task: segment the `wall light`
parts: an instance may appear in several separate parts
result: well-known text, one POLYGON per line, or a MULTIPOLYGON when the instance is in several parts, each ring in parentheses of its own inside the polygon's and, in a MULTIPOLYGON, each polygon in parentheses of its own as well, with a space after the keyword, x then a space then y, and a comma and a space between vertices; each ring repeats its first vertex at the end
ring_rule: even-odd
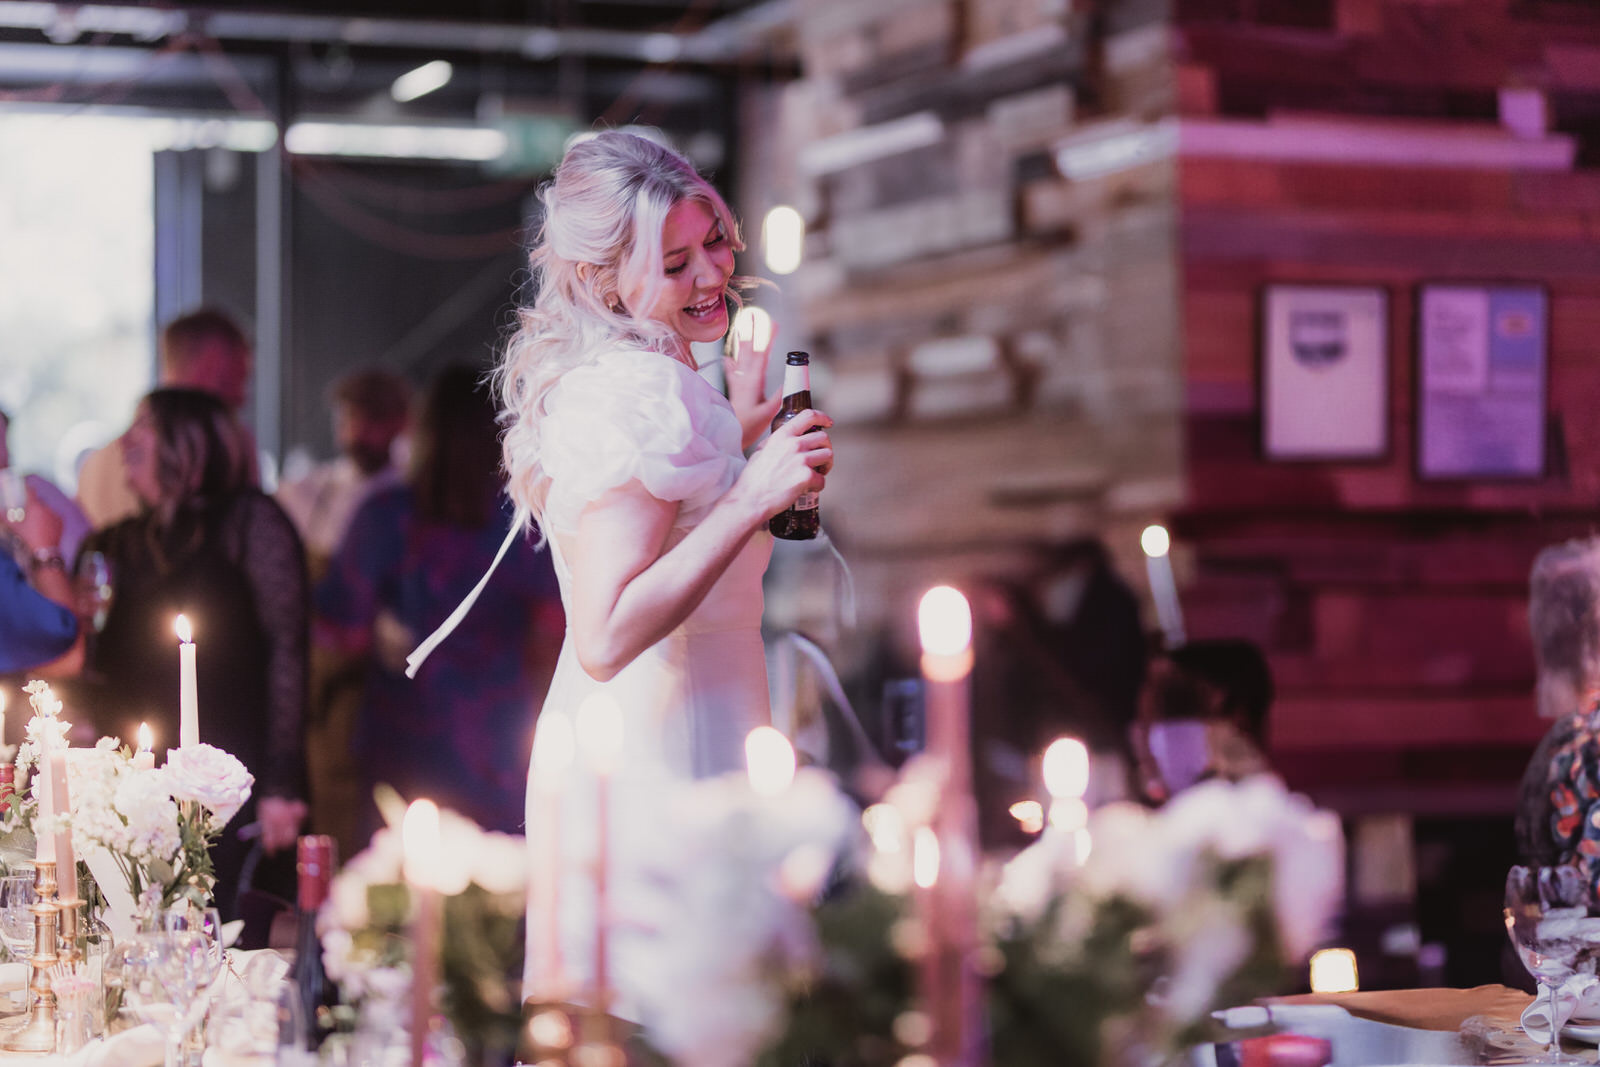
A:
POLYGON ((762 224, 762 241, 766 264, 769 270, 776 274, 785 275, 794 272, 801 263, 806 224, 799 212, 790 205, 778 205, 768 211, 762 224))
POLYGON ((411 101, 442 88, 450 82, 453 76, 453 64, 444 60, 435 60, 420 66, 397 77, 390 88, 391 96, 395 101, 403 103, 411 101))

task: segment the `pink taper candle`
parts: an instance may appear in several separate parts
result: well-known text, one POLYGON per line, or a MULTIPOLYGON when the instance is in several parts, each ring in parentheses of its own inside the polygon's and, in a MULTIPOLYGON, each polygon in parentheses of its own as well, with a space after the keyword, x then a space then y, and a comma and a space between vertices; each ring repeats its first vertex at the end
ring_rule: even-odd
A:
POLYGON ((982 1061, 981 988, 973 961, 977 943, 975 879, 977 814, 973 795, 970 731, 970 675, 973 663, 971 611, 966 598, 955 588, 940 586, 927 591, 919 604, 918 619, 923 652, 921 663, 925 689, 925 715, 928 752, 942 768, 944 784, 931 827, 937 836, 937 882, 931 887, 934 916, 930 950, 937 961, 930 967, 930 1002, 924 1006, 936 1026, 929 1052, 943 1067, 974 1067, 982 1061))
POLYGON ((402 824, 403 862, 404 877, 417 902, 411 933, 413 956, 411 1010, 411 1067, 423 1067, 428 1033, 433 1011, 433 992, 438 980, 443 918, 442 899, 435 880, 439 865, 442 861, 438 809, 432 801, 420 798, 409 805, 402 824))

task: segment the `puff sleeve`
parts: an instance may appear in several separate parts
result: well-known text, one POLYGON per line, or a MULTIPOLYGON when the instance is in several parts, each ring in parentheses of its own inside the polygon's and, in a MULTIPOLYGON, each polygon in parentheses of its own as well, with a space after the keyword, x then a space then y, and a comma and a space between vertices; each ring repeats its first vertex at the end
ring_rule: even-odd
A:
POLYGON ((540 434, 541 462, 550 483, 543 519, 549 529, 572 531, 583 509, 606 492, 636 479, 656 498, 681 503, 676 526, 692 527, 731 486, 744 465, 739 421, 725 397, 692 370, 667 356, 641 351, 618 350, 567 373, 546 397, 540 434))

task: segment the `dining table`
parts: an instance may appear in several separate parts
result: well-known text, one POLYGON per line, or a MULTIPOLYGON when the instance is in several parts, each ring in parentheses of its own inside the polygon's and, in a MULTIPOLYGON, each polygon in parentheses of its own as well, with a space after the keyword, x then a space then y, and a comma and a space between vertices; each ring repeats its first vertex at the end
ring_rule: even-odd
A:
MULTIPOLYGON (((1293 1033, 1328 1041, 1329 1067, 1401 1067, 1405 1065, 1494 1065, 1539 1062, 1544 1050, 1521 1029, 1521 1015, 1533 1000, 1529 993, 1502 985, 1486 985, 1469 988, 1424 988, 1283 996, 1220 1012, 1215 1016, 1223 1030, 1222 1041, 1196 1049, 1196 1067, 1224 1067, 1239 1060, 1224 1046, 1262 1034, 1293 1033)), ((1592 1063, 1594 1045, 1573 1039, 1570 1030, 1563 1038, 1563 1050, 1576 1053, 1586 1049, 1592 1063)))

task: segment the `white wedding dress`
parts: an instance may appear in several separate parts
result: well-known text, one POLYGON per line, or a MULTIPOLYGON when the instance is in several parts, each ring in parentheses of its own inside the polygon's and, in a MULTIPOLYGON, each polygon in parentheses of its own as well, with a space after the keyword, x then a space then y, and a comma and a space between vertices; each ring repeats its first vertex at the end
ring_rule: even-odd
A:
MULTIPOLYGON (((568 633, 544 707, 575 715, 587 694, 601 689, 614 698, 624 717, 622 765, 609 784, 609 885, 611 920, 608 966, 615 1015, 637 1019, 631 989, 649 972, 654 906, 649 870, 670 838, 663 802, 673 783, 742 768, 747 731, 770 720, 761 627, 762 579, 773 545, 769 533, 757 531, 685 622, 606 682, 598 682, 581 669, 568 633)), ((740 425, 727 399, 690 368, 659 354, 621 349, 569 372, 548 392, 539 432, 544 468, 551 480, 543 517, 564 602, 570 613, 571 575, 560 546, 574 535, 580 513, 607 491, 636 479, 655 497, 680 503, 668 547, 687 535, 734 482, 744 465, 740 425)), ((597 781, 582 768, 581 754, 560 785, 555 845, 547 839, 550 803, 529 771, 528 832, 534 865, 543 864, 556 848, 562 858, 558 892, 560 957, 569 996, 580 1000, 593 977, 597 781)), ((548 974, 550 926, 530 894, 525 990, 529 996, 545 995, 539 976, 548 974)))

